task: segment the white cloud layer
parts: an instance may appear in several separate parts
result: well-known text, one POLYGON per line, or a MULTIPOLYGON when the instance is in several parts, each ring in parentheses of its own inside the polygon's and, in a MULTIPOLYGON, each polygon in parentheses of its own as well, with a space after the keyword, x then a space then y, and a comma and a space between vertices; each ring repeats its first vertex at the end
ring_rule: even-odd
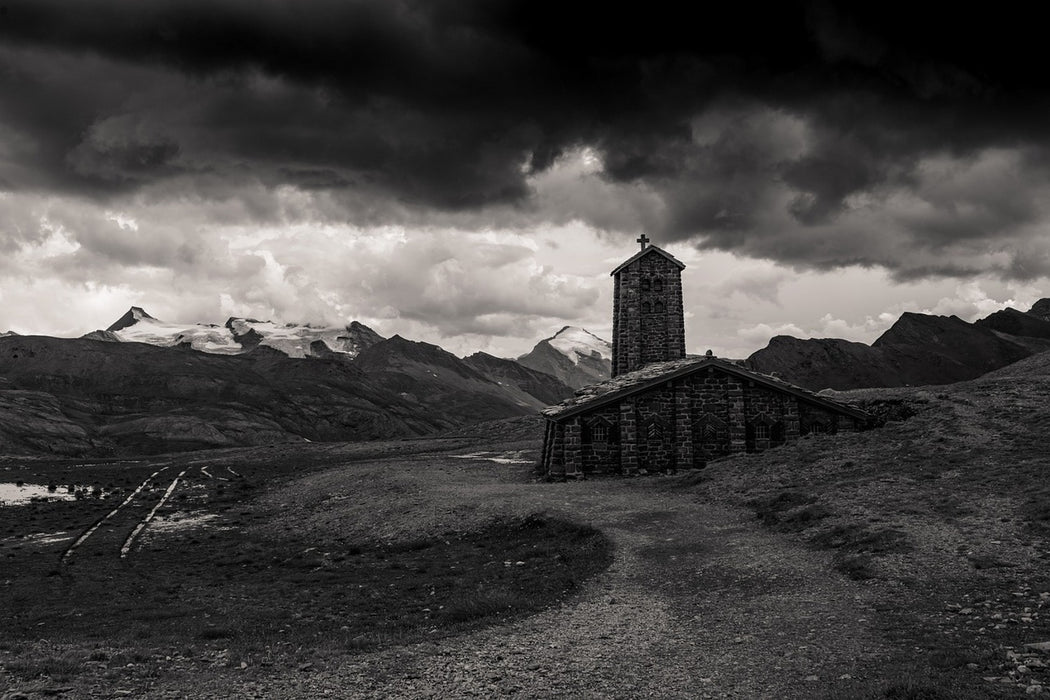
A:
MULTIPOLYGON (((635 251, 634 245, 578 220, 545 227, 502 226, 470 231, 454 227, 361 226, 308 220, 256 225, 226 222, 223 204, 201 207, 139 197, 105 204, 27 194, 4 194, 0 206, 8 224, 0 243, 6 252, 0 264, 0 330, 70 336, 105 327, 134 304, 169 322, 223 322, 228 316, 332 324, 359 320, 387 336, 395 334, 438 344, 461 355, 480 350, 503 356, 517 356, 564 325, 581 325, 608 339, 611 333, 611 269, 635 251)), ((851 267, 827 272, 795 270, 776 262, 699 249, 683 242, 665 246, 688 266, 684 273, 688 351, 700 353, 709 348, 721 356, 745 357, 779 333, 805 337, 837 337, 870 343, 905 311, 956 315, 971 321, 1007 306, 1025 309, 1050 289, 1046 277, 1020 284, 979 275, 965 281, 943 279, 894 282, 885 270, 851 267)), ((278 210, 301 208, 304 193, 290 189, 276 195, 278 210)))

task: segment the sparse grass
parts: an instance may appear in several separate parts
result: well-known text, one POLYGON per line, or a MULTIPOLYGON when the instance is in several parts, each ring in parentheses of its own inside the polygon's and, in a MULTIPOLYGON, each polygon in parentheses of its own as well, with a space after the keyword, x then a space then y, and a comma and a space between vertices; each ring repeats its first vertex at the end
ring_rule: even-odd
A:
MULTIPOLYGON (((42 624, 55 637, 87 646, 101 641, 128 649, 159 649, 195 641, 220 644, 239 654, 275 638, 298 647, 330 644, 353 649, 373 648, 387 640, 430 638, 541 609, 574 591, 584 579, 609 565, 612 544, 598 531, 563 520, 533 516, 493 521, 479 529, 405 541, 351 543, 335 538, 338 533, 295 531, 279 537, 267 530, 239 528, 215 532, 205 547, 197 530, 172 535, 164 548, 141 548, 123 562, 111 551, 81 551, 59 576, 46 576, 55 564, 31 551, 15 553, 22 577, 0 588, 0 623, 8 644, 35 639, 42 624)), ((20 674, 71 673, 73 666, 61 657, 38 660, 45 667, 22 666, 20 674)), ((255 511, 240 511, 242 520, 256 517, 255 511)))
POLYGON ((27 680, 34 680, 46 678, 56 682, 66 682, 75 678, 79 675, 83 667, 84 659, 77 653, 62 653, 61 654, 38 656, 27 658, 15 658, 4 663, 5 670, 15 676, 27 680))

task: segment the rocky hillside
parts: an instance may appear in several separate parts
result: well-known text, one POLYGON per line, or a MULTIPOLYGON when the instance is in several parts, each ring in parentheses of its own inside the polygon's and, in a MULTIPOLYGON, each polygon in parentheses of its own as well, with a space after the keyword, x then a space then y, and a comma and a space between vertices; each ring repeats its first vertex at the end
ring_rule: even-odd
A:
POLYGON ((1042 320, 1050 322, 1050 297, 1038 300, 1027 313, 1041 319, 1042 320))
POLYGON ((524 391, 514 384, 503 385, 491 379, 465 361, 435 345, 409 340, 396 336, 367 348, 353 362, 354 367, 416 407, 421 412, 442 415, 449 412, 476 421, 532 413, 545 406, 546 402, 524 391))
POLYGON ((574 389, 608 379, 611 374, 612 347, 610 343, 581 328, 566 326, 550 338, 542 340, 528 353, 518 358, 517 362, 524 366, 553 376, 574 389))
POLYGON ((1041 335, 1050 325, 1033 315, 999 312, 972 325, 954 316, 948 317, 906 313, 870 346, 838 339, 814 339, 804 340, 783 336, 774 337, 767 347, 751 355, 746 362, 757 371, 776 374, 786 380, 810 389, 849 389, 879 386, 887 387, 949 383, 971 379, 1050 348, 1050 335, 1041 335))
MULTIPOLYGON (((983 319, 976 321, 974 325, 1014 336, 1050 339, 1050 321, 1030 312, 1026 313, 1012 308, 1008 308, 994 313, 983 319)), ((1046 315, 1050 316, 1050 307, 1048 307, 1046 315)))
POLYGON ((361 353, 361 366, 345 360, 293 359, 267 346, 232 356, 197 352, 187 347, 161 348, 145 344, 26 336, 0 337, 0 453, 123 454, 295 441, 356 440, 425 434, 481 420, 530 414, 544 402, 519 389, 502 387, 439 348, 395 338, 375 344, 361 353))
POLYGON ((479 352, 463 359, 466 364, 490 380, 505 387, 514 387, 536 399, 543 406, 559 403, 573 395, 573 388, 549 374, 528 368, 515 361, 501 358, 483 352, 479 352))

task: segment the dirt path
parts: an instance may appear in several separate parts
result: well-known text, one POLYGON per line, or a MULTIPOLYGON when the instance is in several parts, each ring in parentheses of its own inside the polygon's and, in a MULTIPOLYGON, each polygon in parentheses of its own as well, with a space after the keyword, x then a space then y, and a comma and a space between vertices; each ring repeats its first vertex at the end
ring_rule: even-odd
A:
POLYGON ((524 512, 542 510, 594 524, 616 542, 616 561, 609 570, 587 583, 580 594, 558 607, 506 625, 441 640, 325 660, 294 674, 271 678, 252 674, 239 684, 228 676, 195 682, 186 677, 172 678, 154 690, 158 696, 207 697, 219 692, 232 697, 451 697, 474 696, 547 697, 685 697, 796 698, 857 696, 872 685, 867 672, 883 652, 877 634, 868 629, 871 615, 865 588, 834 573, 826 556, 761 530, 749 513, 691 501, 685 496, 661 492, 643 480, 611 480, 552 485, 510 483, 448 486, 471 491, 492 509, 524 512))

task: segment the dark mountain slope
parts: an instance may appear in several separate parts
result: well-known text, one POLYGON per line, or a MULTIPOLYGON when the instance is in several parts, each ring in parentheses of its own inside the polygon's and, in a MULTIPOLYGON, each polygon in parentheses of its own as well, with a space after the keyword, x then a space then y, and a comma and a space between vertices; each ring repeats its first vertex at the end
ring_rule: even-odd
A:
POLYGON ((501 358, 482 352, 478 352, 464 359, 465 363, 489 379, 504 386, 512 386, 532 396, 544 405, 554 404, 572 396, 574 391, 571 387, 549 374, 525 367, 517 362, 501 358))
POLYGON ((976 321, 974 325, 1014 336, 1018 336, 1050 339, 1050 322, 1030 313, 1022 312, 1012 308, 1008 308, 996 312, 983 319, 976 321))
POLYGON ((775 372, 784 379, 810 389, 849 389, 878 386, 896 386, 950 383, 974 378, 1028 356, 1044 347, 1041 341, 1033 341, 1013 337, 951 317, 904 313, 897 322, 870 346, 833 339, 802 340, 784 337, 774 338, 767 347, 753 354, 748 360, 749 366, 761 372, 775 372))
MULTIPOLYGON (((145 452, 301 440, 355 440, 422 434, 475 421, 529 413, 509 399, 487 396, 480 402, 471 382, 500 389, 480 376, 447 382, 438 393, 432 384, 416 390, 442 399, 431 403, 409 395, 404 387, 393 387, 392 371, 373 378, 346 361, 292 359, 278 351, 262 346, 250 353, 232 356, 202 353, 184 348, 161 348, 139 343, 119 343, 28 336, 0 338, 0 452, 47 450, 65 453, 145 452)), ((419 362, 417 371, 427 372, 419 362)))
POLYGON ((1042 320, 1050 322, 1050 298, 1044 298, 1037 301, 1027 313, 1036 317, 1042 320))
POLYGON ((352 364, 379 385, 417 407, 419 411, 433 417, 446 416, 457 417, 458 423, 447 422, 443 427, 452 427, 466 422, 533 413, 545 404, 531 396, 512 387, 506 388, 492 381, 462 360, 435 345, 407 340, 396 335, 362 351, 352 364))
POLYGON ((872 344, 873 348, 883 350, 887 361, 898 370, 901 384, 941 384, 970 379, 1029 356, 1032 352, 1021 344, 1006 339, 987 329, 970 324, 955 316, 945 317, 905 312, 894 325, 872 344))
POLYGON ((789 382, 812 389, 834 388, 838 389, 874 386, 898 386, 896 371, 883 360, 882 353, 865 344, 838 339, 800 339, 789 336, 777 336, 772 338, 766 348, 751 355, 747 361, 748 365, 757 371, 769 374, 775 374, 789 382))

